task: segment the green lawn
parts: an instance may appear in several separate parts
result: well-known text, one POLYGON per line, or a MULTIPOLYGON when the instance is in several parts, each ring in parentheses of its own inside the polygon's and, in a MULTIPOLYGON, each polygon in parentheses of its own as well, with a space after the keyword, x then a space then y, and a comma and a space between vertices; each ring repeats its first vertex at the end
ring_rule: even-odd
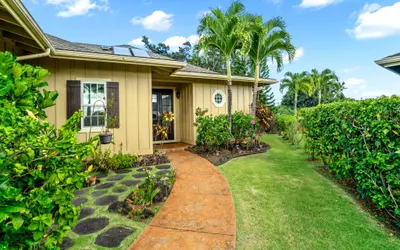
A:
POLYGON ((339 187, 316 172, 312 163, 306 161, 307 156, 302 149, 298 149, 284 141, 278 135, 267 135, 263 140, 272 147, 267 153, 235 159, 221 166, 220 170, 227 178, 234 198, 237 221, 237 249, 379 249, 400 249, 400 240, 387 231, 371 216, 360 209, 356 202, 339 187))

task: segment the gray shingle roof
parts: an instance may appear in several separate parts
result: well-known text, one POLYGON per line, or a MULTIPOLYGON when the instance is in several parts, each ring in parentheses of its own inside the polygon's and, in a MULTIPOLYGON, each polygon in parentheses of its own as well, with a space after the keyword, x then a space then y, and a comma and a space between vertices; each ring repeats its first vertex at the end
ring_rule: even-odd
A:
MULTIPOLYGON (((105 54, 113 55, 113 50, 104 50, 101 45, 92 44, 84 43, 71 42, 51 35, 46 34, 51 43, 56 49, 63 50, 82 52, 92 53, 105 54)), ((206 69, 196 66, 188 64, 179 71, 184 72, 192 72, 196 73, 215 74, 219 74, 219 73, 206 69)), ((175 60, 166 56, 160 55, 150 51, 147 51, 150 57, 150 58, 166 60, 175 60)), ((116 45, 119 47, 137 48, 130 45, 116 45)))
POLYGON ((388 58, 393 57, 400 56, 400 53, 398 53, 385 57, 388 58))

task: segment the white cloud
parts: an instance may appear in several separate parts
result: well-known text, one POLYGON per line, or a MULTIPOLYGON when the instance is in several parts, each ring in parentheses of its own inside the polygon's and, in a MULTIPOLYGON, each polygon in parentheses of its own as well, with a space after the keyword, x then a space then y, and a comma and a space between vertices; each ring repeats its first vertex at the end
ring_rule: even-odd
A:
POLYGON ((383 7, 376 3, 370 4, 366 4, 360 12, 353 29, 347 29, 346 32, 357 39, 380 38, 395 35, 400 35, 400 1, 391 6, 387 6, 383 7))
POLYGON ((362 98, 370 98, 379 97, 383 95, 386 96, 390 96, 394 94, 387 91, 364 91, 366 92, 362 92, 361 95, 362 98))
POLYGON ((332 4, 333 4, 343 1, 341 0, 302 0, 302 1, 299 6, 299 7, 304 8, 322 8, 332 4))
MULTIPOLYGON (((142 41, 142 37, 139 37, 139 38, 131 40, 128 44, 134 46, 143 47, 144 45, 144 43, 142 41)), ((150 44, 151 43, 151 39, 149 39, 150 44)))
POLYGON ((346 88, 347 87, 351 87, 362 86, 367 82, 363 79, 357 78, 349 78, 345 80, 344 80, 346 88))
POLYGON ((168 14, 161 10, 156 10, 150 15, 146 17, 135 17, 131 20, 132 24, 139 25, 143 25, 143 26, 146 30, 161 31, 167 31, 172 25, 172 19, 174 15, 172 14, 168 14))
POLYGON ((188 41, 193 45, 198 43, 199 37, 198 35, 192 35, 186 38, 182 36, 174 36, 169 38, 164 41, 164 44, 168 45, 172 51, 177 51, 179 47, 183 45, 184 43, 188 41))
MULTIPOLYGON (((296 52, 294 58, 292 62, 294 62, 300 60, 304 55, 304 50, 303 48, 300 48, 296 49, 296 52)), ((285 55, 283 59, 284 60, 284 64, 289 64, 289 56, 287 55, 285 55)))
POLYGON ((46 3, 52 5, 59 6, 61 10, 57 14, 58 16, 67 18, 70 17, 84 15, 88 14, 91 10, 107 11, 109 9, 108 0, 47 0, 46 3))
POLYGON ((343 72, 349 74, 347 73, 352 73, 357 71, 362 67, 358 66, 353 67, 345 68, 344 67, 343 72))

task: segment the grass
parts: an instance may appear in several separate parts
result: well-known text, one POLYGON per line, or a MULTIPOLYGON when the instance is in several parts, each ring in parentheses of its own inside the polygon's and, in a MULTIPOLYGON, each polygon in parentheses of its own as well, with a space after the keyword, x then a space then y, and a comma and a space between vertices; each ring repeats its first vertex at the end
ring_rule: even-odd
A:
POLYGON ((235 159, 221 166, 220 170, 226 176, 233 194, 237 219, 237 249, 379 249, 400 249, 400 240, 388 231, 370 215, 361 209, 357 203, 337 185, 316 172, 314 163, 306 161, 307 157, 303 150, 289 144, 276 135, 266 135, 263 140, 272 147, 267 153, 235 159))
MULTIPOLYGON (((133 220, 119 214, 110 212, 107 210, 109 205, 103 206, 96 206, 95 203, 96 199, 109 195, 116 195, 119 197, 118 201, 123 201, 133 190, 135 186, 131 187, 127 187, 121 183, 127 180, 137 180, 131 176, 134 174, 145 172, 139 172, 135 169, 132 169, 129 173, 123 174, 119 174, 125 177, 121 180, 115 181, 115 184, 112 188, 99 190, 93 189, 97 186, 92 187, 88 187, 89 191, 85 194, 78 197, 88 197, 88 202, 81 206, 95 208, 94 214, 82 219, 84 220, 88 218, 106 217, 109 218, 109 225, 98 232, 87 235, 79 235, 70 230, 67 234, 72 240, 74 244, 70 249, 73 250, 84 250, 101 250, 112 249, 117 250, 127 249, 141 233, 152 219, 152 217, 142 221, 133 220), (94 244, 96 236, 116 226, 120 226, 134 230, 136 231, 122 241, 120 246, 116 248, 106 248, 94 244), (95 198, 91 196, 91 193, 96 191, 108 191, 103 195, 95 198), (126 188, 127 190, 121 193, 113 193, 113 190, 118 188, 126 188)), ((162 208, 163 202, 154 206, 152 210, 156 213, 162 208)), ((113 173, 109 173, 107 177, 100 179, 101 183, 107 183, 106 179, 117 174, 113 173)), ((156 173, 158 170, 153 166, 152 173, 156 173)), ((145 177, 140 179, 144 181, 145 177)))

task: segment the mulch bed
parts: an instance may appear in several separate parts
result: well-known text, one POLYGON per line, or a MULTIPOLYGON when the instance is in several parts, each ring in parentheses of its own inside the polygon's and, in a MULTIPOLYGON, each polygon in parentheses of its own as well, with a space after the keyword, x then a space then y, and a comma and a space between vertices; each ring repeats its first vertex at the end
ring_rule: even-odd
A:
POLYGON ((139 162, 134 162, 132 165, 133 168, 136 168, 146 166, 150 166, 163 164, 170 163, 170 162, 165 153, 158 153, 160 154, 145 155, 143 156, 141 161, 139 162))
POLYGON ((186 149, 188 151, 198 155, 206 159, 216 166, 222 165, 223 164, 234 158, 256 154, 265 153, 270 147, 266 144, 261 141, 257 147, 253 147, 247 148, 241 145, 237 145, 231 148, 225 149, 219 149, 214 151, 210 151, 208 147, 202 146, 201 147, 195 146, 190 147, 186 149))
POLYGON ((136 231, 134 230, 122 227, 114 227, 100 234, 96 237, 95 244, 104 247, 110 248, 114 248, 118 247, 125 238, 134 232, 136 231))
POLYGON ((110 195, 106 196, 99 198, 95 201, 95 205, 100 206, 108 205, 118 200, 118 196, 114 195, 110 195))
POLYGON ((94 233, 101 230, 106 227, 109 223, 109 219, 105 217, 100 217, 102 218, 90 218, 82 221, 77 224, 76 225, 72 230, 74 232, 79 235, 85 235, 94 233))
POLYGON ((381 210, 378 210, 375 205, 370 198, 366 198, 362 199, 359 198, 359 193, 357 189, 353 180, 340 179, 335 173, 330 171, 327 167, 320 166, 315 169, 322 175, 336 183, 344 189, 358 204, 360 208, 372 215, 388 229, 399 237, 400 237, 400 228, 396 225, 396 221, 388 214, 381 210))

